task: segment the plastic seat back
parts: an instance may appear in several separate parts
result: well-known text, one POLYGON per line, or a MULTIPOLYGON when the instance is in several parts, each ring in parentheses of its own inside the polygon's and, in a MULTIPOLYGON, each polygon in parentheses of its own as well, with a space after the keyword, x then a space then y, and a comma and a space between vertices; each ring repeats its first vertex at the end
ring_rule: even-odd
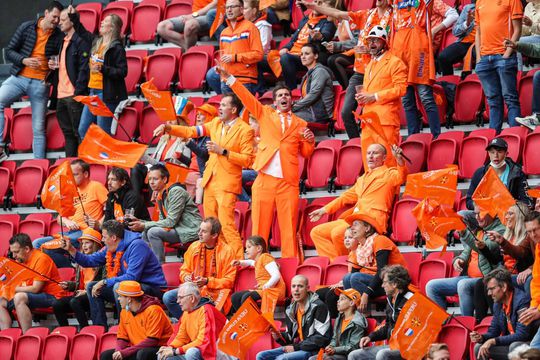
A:
POLYGON ((9 146, 10 150, 15 151, 28 152, 32 150, 32 144, 33 136, 30 135, 33 133, 32 126, 32 113, 19 111, 19 113, 15 114, 13 118, 13 123, 11 127, 10 136, 11 141, 9 146))
POLYGON ((538 161, 538 149, 540 149, 540 132, 533 132, 528 135, 526 139, 523 151, 523 170, 525 174, 530 175, 540 175, 540 161, 538 161))
POLYGON ((154 41, 156 34, 156 29, 158 24, 161 20, 162 10, 159 5, 144 2, 135 7, 132 15, 131 24, 131 31, 130 40, 134 42, 150 42, 154 41))
POLYGON ((194 52, 188 52, 183 55, 179 76, 179 89, 201 89, 208 69, 209 55, 204 52, 194 52))
POLYGON ((38 194, 40 194, 43 183, 44 171, 41 167, 32 166, 16 168, 13 189, 13 197, 12 199, 14 204, 25 205, 36 204, 38 194))
POLYGON ((116 132, 113 136, 115 139, 123 141, 131 141, 134 137, 137 130, 139 119, 139 114, 137 109, 133 107, 126 107, 122 112, 119 118, 119 125, 117 128, 116 132))
POLYGON ((125 81, 127 92, 131 94, 136 92, 137 86, 140 82, 142 73, 143 73, 144 61, 140 56, 134 55, 127 53, 126 57, 128 68, 128 72, 126 78, 125 76, 125 81))
POLYGON ((411 278, 412 284, 416 286, 418 285, 419 270, 420 264, 422 261, 422 254, 418 252, 409 252, 405 253, 402 253, 403 256, 407 264, 408 271, 411 278))
POLYGON ((179 273, 180 275, 180 268, 183 264, 179 262, 168 262, 162 264, 163 273, 164 273, 168 288, 177 288, 180 284, 179 273))
MULTIPOLYGON (((141 142, 147 144, 151 141, 153 137, 153 130, 163 123, 159 118, 151 106, 146 106, 143 110, 139 126, 140 138, 141 142)), ((151 145, 157 144, 159 138, 155 138, 151 145)))
POLYGON ((437 279, 446 278, 447 270, 447 265, 444 260, 436 259, 426 259, 421 262, 419 268, 419 276, 418 283, 420 290, 424 295, 426 294, 425 289, 427 282, 432 279, 437 279))
POLYGON ((363 163, 361 146, 354 144, 350 144, 350 140, 346 145, 342 146, 339 152, 336 167, 336 175, 335 184, 338 186, 352 186, 363 171, 363 163))
POLYGON ((468 77, 462 81, 457 85, 455 97, 455 112, 453 116, 456 123, 471 123, 476 121, 484 99, 484 95, 480 81, 476 79, 468 77))
POLYGON ((336 158, 336 154, 335 150, 331 148, 321 147, 314 150, 311 156, 308 160, 306 187, 311 188, 321 188, 327 186, 334 172, 336 158))
POLYGON ((325 276, 324 284, 329 286, 335 284, 339 283, 348 272, 348 268, 347 264, 339 263, 334 263, 327 266, 325 276))
POLYGON ((319 285, 323 284, 323 280, 322 278, 323 272, 320 266, 312 264, 301 264, 296 270, 296 275, 304 275, 308 279, 309 287, 315 289, 319 285))
POLYGON ((470 136, 463 140, 460 152, 459 161, 459 177, 461 178, 470 179, 478 168, 485 164, 488 157, 488 155, 485 149, 489 142, 488 138, 481 136, 470 136))
POLYGON ((412 209, 420 202, 415 199, 402 199, 395 203, 392 213, 392 218, 391 222, 392 226, 392 239, 397 242, 404 242, 408 243, 413 241, 417 227, 417 221, 411 213, 412 209))
POLYGON ((290 296, 291 281, 295 274, 296 274, 296 270, 299 264, 298 258, 277 258, 275 262, 279 265, 280 271, 286 285, 286 289, 287 297, 290 296))
POLYGON ((469 331, 461 325, 457 324, 448 324, 443 326, 441 331, 439 335, 438 341, 442 343, 451 344, 450 351, 450 360, 460 360, 465 358, 467 351, 469 347, 469 331))
POLYGON ((250 267, 240 268, 237 272, 236 279, 234 286, 234 292, 248 290, 256 288, 257 284, 255 277, 255 273, 254 268, 250 267))
POLYGON ((59 125, 57 117, 55 112, 50 112, 46 117, 46 122, 47 130, 46 128, 47 140, 47 150, 59 150, 65 147, 65 138, 63 133, 59 125))

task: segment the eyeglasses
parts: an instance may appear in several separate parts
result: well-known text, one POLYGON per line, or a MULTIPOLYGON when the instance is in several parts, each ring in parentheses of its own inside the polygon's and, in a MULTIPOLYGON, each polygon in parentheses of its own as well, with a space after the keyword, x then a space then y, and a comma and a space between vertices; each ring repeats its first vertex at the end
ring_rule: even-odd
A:
POLYGON ((229 10, 228 9, 238 8, 242 6, 240 5, 228 5, 230 6, 226 6, 225 9, 229 10))
POLYGON ((490 291, 492 291, 501 286, 499 285, 495 285, 495 286, 487 288, 486 290, 489 292, 490 291))
POLYGON ((188 295, 180 296, 179 294, 178 299, 179 301, 189 296, 191 296, 194 294, 186 294, 188 295))

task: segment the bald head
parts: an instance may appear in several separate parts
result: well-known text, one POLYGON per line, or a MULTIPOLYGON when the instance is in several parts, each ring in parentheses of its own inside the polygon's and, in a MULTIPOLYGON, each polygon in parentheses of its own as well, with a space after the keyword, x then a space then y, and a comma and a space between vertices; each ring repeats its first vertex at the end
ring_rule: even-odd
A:
POLYGON ((309 292, 309 282, 306 276, 302 275, 297 275, 292 278, 291 283, 291 293, 293 301, 300 302, 305 302, 308 296, 309 292))
POLYGON ((366 153, 366 159, 369 170, 375 169, 383 165, 386 159, 387 154, 387 150, 383 145, 378 143, 374 143, 369 146, 366 153))

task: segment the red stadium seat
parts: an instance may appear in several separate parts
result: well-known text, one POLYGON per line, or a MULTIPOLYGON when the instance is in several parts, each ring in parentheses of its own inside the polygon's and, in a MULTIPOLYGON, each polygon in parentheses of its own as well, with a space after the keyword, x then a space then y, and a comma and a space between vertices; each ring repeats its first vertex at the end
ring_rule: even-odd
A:
POLYGON ((305 265, 309 264, 310 265, 317 265, 322 268, 323 274, 326 270, 326 269, 330 262, 329 258, 324 256, 315 256, 311 257, 306 257, 303 263, 305 265))
MULTIPOLYGON (((488 331, 491 321, 491 317, 487 317, 483 319, 482 323, 477 325, 474 327, 474 331, 475 331, 480 334, 484 334, 488 331), (483 322, 485 319, 489 319, 489 322, 484 324, 483 322)), ((472 360, 477 360, 477 359, 474 353, 474 349, 475 343, 471 342, 470 341, 469 350, 469 359, 472 360)))
POLYGON ((42 237, 47 236, 48 232, 48 224, 41 220, 25 219, 20 224, 20 231, 29 235, 32 240, 42 237))
POLYGON ((458 123, 471 123, 476 121, 478 117, 484 99, 484 95, 481 84, 478 78, 468 77, 460 82, 456 88, 455 101, 455 106, 454 121, 458 123))
POLYGON ((0 354, 2 354, 4 359, 9 360, 13 358, 15 351, 17 342, 19 337, 21 336, 22 332, 20 328, 9 328, 4 330, 0 331, 0 354))
POLYGON ((234 287, 234 292, 249 290, 255 289, 257 287, 257 283, 255 277, 255 273, 254 268, 250 267, 243 267, 238 270, 237 273, 235 282, 234 287))
POLYGON ((361 146, 356 144, 351 144, 350 140, 349 142, 340 148, 336 166, 336 173, 335 186, 353 186, 357 178, 363 173, 363 163, 361 146))
POLYGON ((180 284, 179 273, 180 275, 180 268, 183 264, 180 262, 168 262, 162 264, 162 269, 167 283, 167 287, 170 288, 177 288, 180 284))
POLYGON ((36 203, 42 187, 46 173, 41 167, 33 165, 29 165, 23 167, 17 168, 15 172, 13 188, 13 196, 12 200, 13 204, 22 205, 30 205, 36 203))
POLYGON ((168 19, 176 17, 183 15, 189 15, 193 12, 192 7, 192 5, 188 3, 177 3, 171 2, 173 3, 168 4, 166 8, 165 14, 163 18, 168 19))
POLYGON ((519 79, 518 88, 519 97, 521 113, 522 116, 527 116, 532 114, 532 109, 533 79, 534 73, 539 70, 537 69, 530 71, 524 76, 519 79))
POLYGON ((275 262, 279 265, 280 271, 286 285, 286 291, 287 297, 290 296, 290 288, 292 279, 296 273, 296 269, 299 264, 298 258, 277 258, 275 262))
POLYGON ((119 118, 119 124, 117 128, 116 132, 113 136, 115 139, 123 141, 131 141, 134 137, 137 130, 139 119, 139 114, 138 110, 134 107, 126 107, 122 112, 119 118))
POLYGON ((346 90, 342 90, 338 95, 335 100, 335 104, 334 106, 335 110, 334 117, 336 119, 335 128, 336 130, 341 131, 345 131, 345 127, 341 114, 341 109, 342 109, 346 93, 346 90))
POLYGON ((397 242, 404 242, 409 243, 413 241, 416 233, 417 225, 415 217, 411 214, 411 210, 420 202, 415 199, 402 199, 395 203, 392 213, 392 239, 397 242))
POLYGON ((410 252, 406 253, 402 253, 403 256, 407 264, 408 271, 411 278, 412 284, 416 286, 418 285, 419 268, 420 264, 422 261, 422 254, 418 252, 410 252))
POLYGON ((133 55, 128 52, 126 56, 128 71, 126 78, 125 76, 125 81, 127 92, 131 94, 136 92, 137 86, 140 82, 143 71, 144 65, 144 61, 142 57, 135 55, 133 55))
POLYGON ((464 133, 461 131, 450 131, 441 133, 437 139, 433 141, 429 150, 427 162, 427 170, 436 170, 444 168, 449 164, 456 164, 461 146, 464 137, 464 133))
POLYGON ((323 207, 322 205, 315 205, 311 204, 306 207, 302 219, 302 227, 300 230, 302 238, 303 244, 305 246, 314 247, 314 244, 310 234, 311 230, 317 225, 327 223, 330 219, 330 214, 324 214, 319 220, 315 222, 311 222, 309 219, 309 213, 310 213, 323 207))
MULTIPOLYGON (((450 27, 445 30, 442 38, 439 50, 439 52, 443 50, 450 45, 456 42, 457 38, 453 35, 452 31, 452 27, 450 27)), ((450 3, 448 2, 452 2, 455 0, 445 0, 445 2, 450 3)), ((439 81, 439 79, 436 80, 439 81)))
POLYGON ((44 327, 35 327, 28 329, 24 335, 20 336, 17 342, 16 350, 14 360, 39 360, 42 352, 45 339, 49 333, 49 329, 44 327))
POLYGON ((163 11, 159 5, 153 4, 147 0, 143 0, 139 5, 134 8, 131 21, 131 34, 129 37, 129 42, 151 42, 155 40, 156 34, 156 29, 158 24, 161 20, 162 13, 163 11))
POLYGON ((315 289, 319 285, 323 284, 323 272, 320 266, 311 264, 301 264, 296 270, 296 275, 304 275, 308 279, 308 283, 311 289, 315 289))
POLYGON ((11 174, 9 169, 8 168, 0 167, 0 199, 4 204, 4 209, 6 206, 6 200, 7 200, 6 196, 10 187, 11 183, 11 174))
MULTIPOLYGON (((159 118, 151 106, 146 106, 143 110, 139 125, 140 139, 143 143, 149 144, 153 137, 153 130, 163 123, 159 118)), ((155 138, 151 145, 157 144, 159 138, 155 138)))
POLYGON ((326 270, 324 284, 328 286, 339 283, 348 272, 348 265, 346 264, 338 263, 334 263, 327 266, 326 270))
POLYGON ((471 135, 463 140, 459 157, 459 177, 462 178, 468 179, 472 178, 474 172, 486 162, 488 155, 485 149, 489 142, 488 138, 481 136, 475 136, 471 135))
POLYGON ((466 353, 469 347, 469 331, 461 325, 457 324, 448 324, 443 326, 438 338, 438 342, 449 344, 451 344, 450 349, 450 360, 460 360, 466 358, 466 353))
POLYGON ((49 112, 46 117, 46 121, 47 147, 48 150, 59 150, 64 148, 65 144, 65 140, 64 135, 59 125, 57 117, 55 112, 49 112))
POLYGON ((12 223, 7 221, 0 220, 0 256, 6 256, 9 249, 9 240, 16 232, 12 223))
POLYGON ((411 163, 405 161, 405 163, 410 174, 420 172, 425 170, 428 151, 426 144, 420 141, 406 139, 400 146, 402 148, 403 152, 411 161, 411 163))
POLYGON ((418 283, 421 293, 425 295, 426 294, 425 289, 427 282, 432 279, 436 279, 445 278, 447 273, 447 264, 444 260, 438 259, 426 259, 421 262, 419 268, 419 276, 418 283))
POLYGON ((42 360, 66 359, 69 353, 70 342, 70 338, 66 334, 60 333, 53 333, 48 335, 45 341, 43 353, 42 360))
POLYGON ((540 133, 536 131, 527 135, 523 151, 523 170, 525 174, 530 175, 540 175, 540 161, 538 161, 538 154, 537 152, 540 147, 540 133))
POLYGON ((454 253, 450 251, 446 251, 444 254, 441 252, 435 252, 429 253, 426 259, 429 260, 435 259, 436 260, 443 260, 447 265, 447 272, 446 277, 450 277, 453 266, 454 253))
POLYGON ((346 7, 348 11, 355 11, 371 9, 375 7, 375 2, 372 0, 347 0, 346 3, 346 7))
POLYGON ((328 187, 328 191, 331 192, 332 187, 331 182, 334 171, 337 154, 334 149, 325 147, 317 147, 308 160, 307 177, 305 184, 307 188, 319 188, 328 187))
MULTIPOLYGON (((77 334, 73 339, 72 345, 70 353, 70 358, 80 360, 94 360, 97 354, 97 350, 99 342, 99 338, 96 334, 88 333, 83 333, 81 330, 81 333, 77 334)), ((85 328, 81 329, 84 330, 85 328)))
POLYGON ((14 151, 28 152, 32 150, 32 144, 33 136, 28 135, 33 133, 32 126, 32 116, 31 112, 27 111, 22 111, 23 109, 13 116, 13 123, 11 127, 10 134, 10 139, 9 150, 14 151))
POLYGON ((101 22, 107 16, 111 14, 116 14, 121 18, 122 22, 122 26, 121 33, 123 37, 129 30, 129 26, 131 22, 131 18, 133 11, 134 3, 130 1, 115 1, 117 2, 112 2, 108 4, 101 14, 101 22))
POLYGON ((529 129, 525 127, 512 127, 503 129, 498 137, 503 138, 507 142, 508 146, 508 156, 516 162, 521 163, 522 152, 524 147, 526 137, 529 133, 529 129))
POLYGON ((202 52, 207 54, 208 56, 208 68, 210 68, 211 67, 213 63, 213 59, 215 51, 216 50, 214 46, 209 44, 210 45, 197 45, 192 47, 187 50, 187 53, 198 52, 202 52))
POLYGON ((81 24, 91 33, 96 33, 98 29, 99 25, 100 17, 102 9, 102 3, 98 2, 92 2, 88 3, 78 4, 76 8, 79 15, 81 24))
POLYGON ((106 185, 107 173, 108 171, 107 166, 100 164, 90 164, 90 179, 101 183, 105 185, 106 185))
POLYGON ((160 90, 168 90, 172 89, 173 83, 177 75, 177 70, 181 64, 182 52, 180 48, 163 48, 156 51, 148 57, 145 74, 146 79, 149 80, 153 78, 153 84, 160 90))
POLYGON ((109 331, 101 336, 99 348, 99 354, 106 350, 113 349, 115 348, 116 344, 117 337, 117 333, 109 331))
POLYGON ((190 51, 183 55, 179 76, 179 89, 201 89, 208 69, 209 56, 206 52, 200 52, 190 51))
POLYGON ((272 342, 272 338, 270 334, 271 333, 266 333, 259 338, 249 349, 247 353, 247 360, 255 360, 258 353, 262 351, 270 349, 273 347, 272 342))

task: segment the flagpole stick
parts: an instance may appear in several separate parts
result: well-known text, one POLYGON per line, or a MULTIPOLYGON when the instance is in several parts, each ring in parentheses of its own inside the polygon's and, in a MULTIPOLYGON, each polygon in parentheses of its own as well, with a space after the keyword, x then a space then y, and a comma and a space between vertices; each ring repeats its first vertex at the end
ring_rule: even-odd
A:
POLYGON ((455 316, 455 315, 454 311, 450 316, 446 324, 449 324, 452 320, 453 319, 459 324, 469 331, 470 332, 474 331, 474 329, 471 329, 467 326, 455 316))
MULTIPOLYGON (((400 155, 410 164, 412 164, 412 162, 402 151, 400 155)), ((393 145, 398 146, 397 144, 393 144, 393 145)))
MULTIPOLYGON (((60 284, 60 282, 49 277, 36 271, 33 269, 21 263, 9 258, 7 258, 8 260, 17 264, 44 278, 57 284, 60 284)), ((38 251, 40 250, 36 250, 34 251, 38 251)))
MULTIPOLYGON (((61 241, 64 241, 64 236, 63 227, 62 216, 59 212, 60 225, 61 241)), ((62 182, 60 179, 59 184, 60 197, 61 195, 62 197, 62 182)))
POLYGON ((129 134, 125 128, 120 122, 118 118, 114 115, 113 114, 113 118, 116 122, 118 127, 119 126, 125 134, 129 141, 131 141, 132 140, 129 134))

